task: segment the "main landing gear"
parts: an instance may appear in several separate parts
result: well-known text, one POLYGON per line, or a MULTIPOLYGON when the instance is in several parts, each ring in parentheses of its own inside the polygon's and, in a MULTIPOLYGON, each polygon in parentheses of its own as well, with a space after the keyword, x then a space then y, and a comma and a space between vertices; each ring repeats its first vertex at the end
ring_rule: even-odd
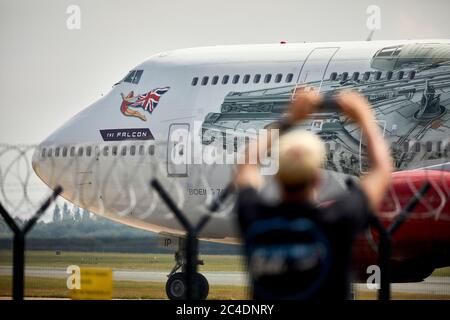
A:
MULTIPOLYGON (((185 252, 186 242, 184 238, 179 238, 178 245, 178 249, 175 254, 175 265, 171 272, 169 273, 167 282, 166 283, 166 294, 170 300, 182 300, 186 298, 186 262, 183 257, 185 257, 184 250, 185 252), (177 272, 180 268, 182 272, 177 272)), ((198 295, 198 300, 205 300, 208 295, 209 291, 209 285, 207 280, 201 273, 196 273, 194 277, 194 281, 193 286, 197 289, 198 295)), ((199 260, 197 265, 203 265, 203 261, 199 260)))

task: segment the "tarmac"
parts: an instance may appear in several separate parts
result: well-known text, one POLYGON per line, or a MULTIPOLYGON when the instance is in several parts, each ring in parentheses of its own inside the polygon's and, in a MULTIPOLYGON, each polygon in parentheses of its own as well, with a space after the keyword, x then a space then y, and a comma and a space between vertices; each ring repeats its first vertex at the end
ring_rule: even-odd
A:
MULTIPOLYGON (((412 293, 436 295, 450 295, 450 277, 436 277, 430 276, 422 282, 412 283, 392 283, 392 292, 412 293)), ((117 281, 136 281, 141 282, 145 281, 156 282, 166 282, 168 273, 163 271, 150 271, 135 269, 113 269, 113 279, 117 281)), ((211 285, 230 285, 243 286, 247 285, 248 278, 246 272, 210 272, 202 272, 211 285)), ((26 276, 35 277, 62 278, 68 278, 65 268, 26 267, 25 272, 26 276)), ((0 276, 12 275, 12 267, 0 266, 0 276)), ((367 284, 355 284, 358 290, 367 291, 373 291, 376 289, 368 289, 367 284)))

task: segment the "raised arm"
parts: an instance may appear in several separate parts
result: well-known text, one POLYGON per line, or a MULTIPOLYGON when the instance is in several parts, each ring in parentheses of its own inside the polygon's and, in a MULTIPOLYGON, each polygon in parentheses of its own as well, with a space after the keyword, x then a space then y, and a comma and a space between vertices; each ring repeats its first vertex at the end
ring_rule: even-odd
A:
MULTIPOLYGON (((263 180, 259 171, 259 155, 264 154, 263 150, 259 150, 258 148, 270 148, 272 142, 270 139, 272 135, 268 134, 269 139, 268 143, 258 143, 258 139, 254 140, 247 146, 245 151, 246 155, 246 159, 257 159, 257 163, 250 163, 238 164, 234 181, 236 186, 241 188, 248 187, 252 187, 258 189, 262 186, 263 180)), ((302 87, 297 89, 295 96, 288 108, 287 121, 289 125, 293 125, 307 118, 309 114, 315 111, 320 106, 323 101, 322 97, 315 89, 302 87)))
POLYGON ((337 103, 346 116, 358 123, 366 138, 368 155, 371 162, 371 168, 368 173, 361 177, 361 187, 368 198, 372 209, 376 211, 383 199, 388 188, 392 171, 392 160, 389 151, 388 146, 384 140, 382 133, 376 122, 376 120, 369 103, 363 96, 355 92, 344 92, 335 99, 337 103))

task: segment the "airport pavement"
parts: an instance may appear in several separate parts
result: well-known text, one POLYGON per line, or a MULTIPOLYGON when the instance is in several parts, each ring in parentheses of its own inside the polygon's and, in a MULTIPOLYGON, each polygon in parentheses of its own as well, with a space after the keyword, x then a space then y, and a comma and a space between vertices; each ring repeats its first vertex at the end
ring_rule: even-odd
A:
MULTIPOLYGON (((162 282, 166 282, 167 280, 168 271, 151 271, 131 269, 113 269, 113 279, 117 281, 143 281, 162 282)), ((247 281, 246 273, 240 272, 204 272, 203 274, 208 280, 211 285, 246 285, 247 281)), ((26 267, 25 272, 26 276, 35 277, 62 278, 67 278, 68 276, 65 269, 61 268, 31 267, 26 267)), ((12 275, 12 267, 0 266, 0 276, 8 275, 12 275)))
MULTIPOLYGON (((446 295, 450 296, 450 277, 427 277, 423 282, 409 283, 393 283, 391 286, 391 292, 408 293, 413 293, 435 295, 446 295)), ((367 284, 359 283, 355 285, 357 289, 363 291, 372 291, 367 288, 367 284)))
MULTIPOLYGON (((450 277, 428 277, 425 281, 416 283, 396 283, 392 284, 392 292, 416 293, 435 295, 450 295, 450 277)), ((168 272, 160 271, 151 271, 131 269, 113 269, 113 279, 117 281, 141 281, 166 282, 168 272)), ((205 272, 203 273, 211 285, 247 285, 247 274, 243 272, 205 272)), ((68 275, 65 269, 61 268, 27 267, 25 270, 26 276, 37 277, 60 278, 66 278, 68 275)), ((12 267, 0 266, 0 276, 8 275, 12 275, 12 267)), ((356 284, 357 290, 370 291, 365 284, 356 284)))

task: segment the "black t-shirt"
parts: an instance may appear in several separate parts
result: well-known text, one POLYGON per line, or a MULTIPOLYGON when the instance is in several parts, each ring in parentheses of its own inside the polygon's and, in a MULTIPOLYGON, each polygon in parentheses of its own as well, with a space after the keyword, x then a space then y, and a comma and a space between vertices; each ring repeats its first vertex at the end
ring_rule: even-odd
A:
POLYGON ((325 282, 313 298, 318 300, 329 299, 349 299, 351 282, 351 255, 352 245, 356 235, 367 228, 369 217, 369 209, 368 200, 364 192, 354 184, 350 189, 336 198, 333 202, 317 207, 308 202, 302 203, 291 203, 269 204, 265 202, 254 188, 248 187, 238 191, 236 210, 242 235, 245 235, 250 225, 257 220, 275 217, 280 217, 290 220, 301 218, 307 218, 315 222, 329 240, 331 252, 331 267, 325 282))

